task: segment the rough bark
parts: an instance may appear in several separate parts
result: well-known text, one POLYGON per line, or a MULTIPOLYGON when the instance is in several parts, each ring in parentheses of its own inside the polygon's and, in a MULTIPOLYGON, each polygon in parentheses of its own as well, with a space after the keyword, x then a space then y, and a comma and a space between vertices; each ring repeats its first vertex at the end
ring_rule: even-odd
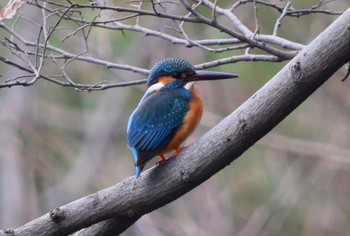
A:
POLYGON ((341 16, 302 51, 273 78, 235 111, 182 153, 175 159, 171 159, 164 164, 144 172, 138 180, 131 177, 112 187, 103 190, 58 208, 14 230, 0 231, 0 235, 66 235, 77 231, 85 227, 93 226, 79 232, 78 235, 115 235, 121 233, 142 216, 177 199, 206 180, 232 162, 279 123, 329 78, 341 67, 350 60, 350 8, 341 16))

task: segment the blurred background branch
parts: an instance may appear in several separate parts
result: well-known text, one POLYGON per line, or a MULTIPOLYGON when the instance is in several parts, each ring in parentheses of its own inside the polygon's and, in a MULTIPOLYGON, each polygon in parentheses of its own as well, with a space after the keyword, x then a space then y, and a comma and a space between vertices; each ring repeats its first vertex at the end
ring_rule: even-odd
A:
POLYGON ((11 78, 6 78, 0 87, 29 86, 37 82, 39 78, 59 85, 72 87, 84 91, 101 90, 109 88, 138 84, 143 82, 137 81, 114 83, 102 80, 92 84, 81 84, 73 81, 65 68, 73 67, 82 61, 111 68, 147 74, 149 70, 138 67, 101 59, 93 53, 95 47, 99 46, 94 44, 90 38, 91 32, 99 29, 101 34, 107 31, 119 31, 124 34, 128 31, 155 37, 188 47, 197 47, 209 53, 235 53, 221 59, 201 64, 199 68, 204 69, 216 66, 242 61, 263 61, 278 62, 291 59, 304 47, 302 44, 292 41, 278 35, 278 30, 284 18, 318 13, 338 15, 342 12, 319 9, 327 3, 322 1, 308 9, 295 10, 290 7, 291 1, 283 8, 280 16, 276 21, 273 31, 268 34, 253 33, 234 13, 246 4, 253 3, 255 8, 260 4, 281 12, 281 7, 264 1, 239 1, 234 4, 221 7, 209 1, 205 0, 192 4, 186 1, 177 2, 167 1, 138 1, 117 5, 105 3, 101 1, 94 1, 84 5, 84 2, 36 1, 31 1, 27 3, 29 7, 35 8, 41 11, 40 21, 33 21, 19 14, 10 27, 3 22, 0 23, 0 27, 10 35, 1 40, 3 50, 11 51, 11 58, 0 57, 1 61, 22 71, 22 75, 11 78), (198 36, 191 28, 203 24, 217 31, 208 39, 208 35, 198 36), (36 33, 38 37, 29 39, 21 32, 15 29, 22 21, 36 33), (146 18, 168 20, 161 30, 147 26, 146 18), (80 47, 67 48, 63 46, 73 37, 80 41, 80 47), (50 63, 55 65, 58 73, 54 74, 47 71, 42 71, 44 63, 50 63))
MULTIPOLYGON (((46 1, 34 1, 8 1, 25 3, 6 19, 1 11, 0 30, 1 129, 0 140, 1 153, 0 160, 0 229, 19 226, 63 204, 116 183, 133 174, 133 162, 125 141, 125 130, 127 119, 143 93, 145 86, 133 86, 121 89, 110 89, 116 87, 144 84, 149 68, 157 61, 165 57, 181 57, 193 62, 198 70, 220 66, 219 70, 241 74, 241 81, 204 82, 198 85, 206 104, 206 113, 198 130, 187 143, 194 141, 249 97, 343 12, 350 4, 349 0, 277 1, 242 0, 238 1, 46 1), (91 91, 108 89, 100 93, 77 93, 72 91, 91 91)), ((283 232, 292 235, 342 235, 349 230, 349 190, 346 186, 350 178, 347 161, 349 146, 349 117, 350 112, 349 81, 340 82, 347 72, 345 68, 336 73, 334 80, 329 82, 266 137, 237 161, 201 186, 170 205, 143 217, 123 235, 230 235, 245 230, 255 222, 264 222, 265 227, 256 227, 257 235, 283 232), (291 192, 299 193, 290 204, 277 209, 278 203, 289 196, 281 197, 285 181, 290 183, 291 192), (274 217, 270 224, 265 220, 274 217)), ((0 9, 6 8, 4 0, 0 5, 0 9)))

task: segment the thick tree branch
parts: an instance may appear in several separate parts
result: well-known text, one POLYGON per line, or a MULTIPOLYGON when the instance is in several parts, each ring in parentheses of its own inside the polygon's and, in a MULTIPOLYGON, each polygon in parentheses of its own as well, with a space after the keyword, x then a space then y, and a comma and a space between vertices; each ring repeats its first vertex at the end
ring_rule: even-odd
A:
POLYGON ((144 172, 138 180, 131 177, 116 185, 53 210, 49 213, 25 225, 13 230, 0 231, 0 235, 66 235, 77 231, 85 227, 93 226, 78 233, 82 235, 114 235, 122 232, 143 215, 155 210, 171 202, 197 186, 228 165, 278 124, 350 59, 350 9, 349 9, 303 50, 272 79, 241 106, 205 135, 179 155, 176 159, 171 158, 163 165, 156 167, 144 172), (100 231, 102 227, 104 231, 100 231))

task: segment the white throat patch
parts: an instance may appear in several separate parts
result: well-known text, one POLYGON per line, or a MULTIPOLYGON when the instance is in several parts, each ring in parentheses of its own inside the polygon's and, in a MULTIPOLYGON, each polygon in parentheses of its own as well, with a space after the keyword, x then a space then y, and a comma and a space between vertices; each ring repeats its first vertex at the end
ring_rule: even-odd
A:
POLYGON ((188 90, 192 89, 196 82, 189 82, 185 84, 187 85, 183 86, 188 90))
POLYGON ((154 84, 147 89, 146 93, 150 93, 160 89, 165 86, 164 85, 163 83, 157 83, 155 84, 154 84))

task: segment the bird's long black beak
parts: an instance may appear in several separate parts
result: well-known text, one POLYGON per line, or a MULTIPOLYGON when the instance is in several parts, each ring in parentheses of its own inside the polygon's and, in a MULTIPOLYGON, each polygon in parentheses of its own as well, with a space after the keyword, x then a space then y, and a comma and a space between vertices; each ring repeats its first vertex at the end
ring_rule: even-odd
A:
POLYGON ((235 78, 239 77, 237 74, 221 72, 207 71, 196 71, 196 73, 192 76, 188 78, 187 78, 189 82, 192 81, 213 80, 218 80, 235 78))

